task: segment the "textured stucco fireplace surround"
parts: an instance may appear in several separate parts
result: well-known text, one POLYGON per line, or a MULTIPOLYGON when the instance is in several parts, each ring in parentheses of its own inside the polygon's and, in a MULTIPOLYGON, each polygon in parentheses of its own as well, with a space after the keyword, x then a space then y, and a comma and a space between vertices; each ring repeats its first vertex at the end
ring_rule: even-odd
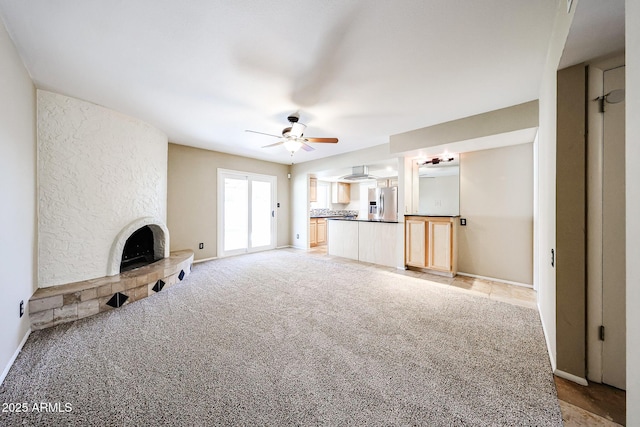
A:
POLYGON ((169 254, 169 232, 166 226, 167 165, 168 137, 154 127, 137 119, 85 101, 38 89, 37 98, 38 239, 38 289, 30 300, 30 315, 33 329, 39 329, 94 314, 145 297, 166 287, 183 279, 190 271, 193 255, 191 251, 169 254), (147 266, 120 274, 120 265, 125 242, 132 233, 147 225, 154 234, 154 254, 156 259, 165 258, 147 266))

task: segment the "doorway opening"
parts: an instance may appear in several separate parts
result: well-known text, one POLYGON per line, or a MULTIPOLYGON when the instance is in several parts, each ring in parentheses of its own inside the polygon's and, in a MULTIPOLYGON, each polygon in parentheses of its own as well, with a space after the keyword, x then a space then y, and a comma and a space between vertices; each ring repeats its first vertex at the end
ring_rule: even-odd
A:
POLYGON ((625 66, 601 66, 595 65, 589 67, 589 107, 587 208, 587 378, 591 381, 607 384, 622 390, 626 390, 626 329, 625 308, 626 304, 625 203, 625 104, 624 100, 625 78, 625 66))
POLYGON ((218 256, 222 257, 276 248, 276 177, 245 172, 218 169, 218 256))

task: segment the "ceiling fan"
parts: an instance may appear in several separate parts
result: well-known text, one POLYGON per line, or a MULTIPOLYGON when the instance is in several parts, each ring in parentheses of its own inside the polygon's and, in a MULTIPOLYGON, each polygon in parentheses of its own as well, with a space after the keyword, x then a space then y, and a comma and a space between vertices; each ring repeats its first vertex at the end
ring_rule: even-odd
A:
POLYGON ((299 122, 299 113, 294 113, 286 117, 291 125, 282 129, 282 135, 276 135, 250 130, 244 130, 247 132, 255 133, 283 139, 276 143, 263 146, 262 148, 274 147, 275 146, 282 145, 293 155, 297 150, 301 148, 306 151, 312 151, 315 149, 306 143, 337 143, 339 138, 328 138, 306 137, 302 134, 307 126, 299 122))

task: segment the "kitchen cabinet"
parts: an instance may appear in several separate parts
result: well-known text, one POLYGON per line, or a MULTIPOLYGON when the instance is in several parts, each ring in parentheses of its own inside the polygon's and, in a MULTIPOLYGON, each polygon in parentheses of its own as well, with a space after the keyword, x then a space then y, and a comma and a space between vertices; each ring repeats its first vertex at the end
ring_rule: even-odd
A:
POLYGON ((332 184, 332 203, 340 203, 345 204, 350 202, 350 184, 348 183, 337 182, 332 184))
POLYGON ((313 247, 317 246, 317 223, 316 219, 312 218, 309 223, 309 243, 310 247, 313 247))
POLYGON ((312 202, 317 202, 317 178, 313 177, 310 177, 309 182, 309 201, 312 202))
POLYGON ((406 264, 412 266, 424 268, 428 266, 426 253, 427 245, 427 222, 422 220, 407 219, 405 220, 406 238, 406 264))
POLYGON ((309 224, 309 243, 311 248, 316 246, 325 244, 327 241, 327 233, 326 218, 311 218, 309 224))
POLYGON ((452 245, 453 229, 451 221, 436 221, 429 221, 429 232, 428 243, 429 262, 428 267, 430 268, 448 272, 452 270, 452 253, 453 249, 452 245))
POLYGON ((398 185, 398 177, 391 177, 393 178, 381 179, 377 180, 376 185, 378 188, 393 187, 397 187, 398 185))
POLYGON ((407 266, 421 269, 425 269, 438 274, 442 274, 453 277, 457 272, 457 246, 456 242, 457 232, 457 217, 450 217, 406 216, 405 221, 405 262, 407 266))
POLYGON ((316 219, 317 223, 317 244, 320 245, 325 244, 327 240, 327 228, 326 219, 324 218, 318 218, 316 219))

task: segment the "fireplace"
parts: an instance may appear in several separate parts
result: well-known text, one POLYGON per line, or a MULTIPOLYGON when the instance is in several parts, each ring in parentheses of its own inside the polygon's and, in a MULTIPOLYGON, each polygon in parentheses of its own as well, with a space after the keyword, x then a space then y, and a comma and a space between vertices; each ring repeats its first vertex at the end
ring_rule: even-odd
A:
POLYGON ((158 261, 169 256, 169 231, 160 219, 152 217, 144 217, 136 220, 124 227, 116 237, 112 246, 109 261, 107 275, 110 276, 141 267, 148 264, 158 261))
POLYGON ((138 268, 156 261, 154 254, 154 236, 150 226, 143 226, 132 234, 126 241, 124 246, 120 268, 120 272, 123 272, 138 268))

